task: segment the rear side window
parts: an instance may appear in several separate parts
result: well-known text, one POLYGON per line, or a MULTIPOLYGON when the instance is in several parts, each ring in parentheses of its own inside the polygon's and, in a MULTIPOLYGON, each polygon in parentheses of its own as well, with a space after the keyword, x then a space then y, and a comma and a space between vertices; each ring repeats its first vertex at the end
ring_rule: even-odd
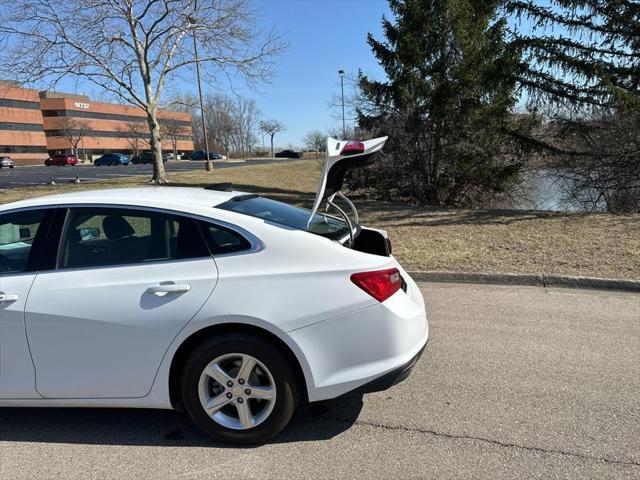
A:
POLYGON ((200 226, 211 253, 215 255, 240 252, 251 248, 251 244, 248 240, 238 233, 232 230, 216 225, 201 221, 200 226))
POLYGON ((181 259, 208 257, 210 253, 196 220, 188 217, 142 210, 98 207, 99 208, 71 208, 67 219, 60 252, 59 268, 78 268, 133 264, 181 259))

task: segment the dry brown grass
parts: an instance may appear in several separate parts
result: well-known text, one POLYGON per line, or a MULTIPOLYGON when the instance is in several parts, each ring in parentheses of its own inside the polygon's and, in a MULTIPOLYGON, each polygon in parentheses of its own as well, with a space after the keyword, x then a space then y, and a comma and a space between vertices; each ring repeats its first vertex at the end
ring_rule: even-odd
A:
MULTIPOLYGON (((438 270, 488 272, 561 274, 640 279, 640 214, 621 215, 603 214, 573 214, 541 212, 487 210, 451 210, 418 208, 405 205, 354 198, 365 224, 387 230, 392 238, 395 256, 410 270, 438 270)), ((318 161, 303 160, 284 164, 269 164, 217 170, 212 173, 196 172, 175 174, 170 177, 173 185, 198 186, 219 182, 232 182, 235 189, 259 193, 288 202, 309 206, 313 199, 319 176, 320 166, 318 161)), ((85 184, 0 191, 0 203, 62 191, 120 186, 139 186, 145 183, 145 178, 135 177, 124 179, 85 184)))

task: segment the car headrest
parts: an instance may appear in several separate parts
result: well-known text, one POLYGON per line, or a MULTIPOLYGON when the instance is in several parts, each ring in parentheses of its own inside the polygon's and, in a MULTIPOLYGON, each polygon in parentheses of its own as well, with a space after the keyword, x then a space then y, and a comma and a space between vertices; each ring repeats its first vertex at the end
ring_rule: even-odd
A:
POLYGON ((133 235, 135 232, 132 226, 123 217, 115 215, 108 215, 103 220, 103 229, 106 237, 110 240, 116 240, 133 235))

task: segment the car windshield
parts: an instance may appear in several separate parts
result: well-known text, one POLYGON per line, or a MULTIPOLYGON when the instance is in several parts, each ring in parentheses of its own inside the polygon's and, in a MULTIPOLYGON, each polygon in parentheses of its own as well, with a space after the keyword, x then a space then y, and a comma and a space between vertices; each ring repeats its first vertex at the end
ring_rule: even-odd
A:
POLYGON ((306 231, 334 240, 338 239, 348 234, 349 228, 344 220, 323 214, 315 214, 308 228, 307 224, 310 214, 309 210, 255 195, 242 195, 216 206, 218 208, 251 216, 288 227, 306 231))

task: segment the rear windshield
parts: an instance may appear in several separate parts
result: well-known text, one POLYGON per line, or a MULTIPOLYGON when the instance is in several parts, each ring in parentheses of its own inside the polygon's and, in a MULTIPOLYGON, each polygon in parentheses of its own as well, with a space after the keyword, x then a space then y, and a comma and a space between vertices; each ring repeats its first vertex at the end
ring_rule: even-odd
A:
POLYGON ((321 214, 315 214, 311 223, 307 226, 310 213, 308 209, 301 208, 255 195, 241 195, 215 207, 251 216, 288 227, 306 231, 335 240, 348 234, 349 228, 344 220, 321 214))

